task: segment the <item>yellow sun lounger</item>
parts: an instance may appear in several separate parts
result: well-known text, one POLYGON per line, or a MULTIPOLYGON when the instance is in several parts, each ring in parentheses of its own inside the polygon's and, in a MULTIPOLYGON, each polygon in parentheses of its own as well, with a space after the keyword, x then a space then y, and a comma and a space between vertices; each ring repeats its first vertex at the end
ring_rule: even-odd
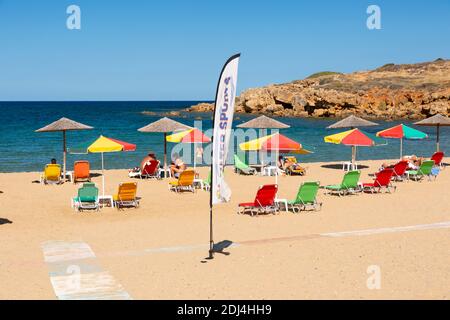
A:
POLYGON ((116 207, 120 209, 120 208, 125 207, 133 207, 137 208, 139 206, 139 202, 136 196, 137 190, 137 183, 135 182, 130 182, 128 183, 123 183, 119 184, 119 188, 117 194, 113 196, 113 199, 116 207))
POLYGON ((299 165, 297 160, 296 157, 292 156, 288 156, 284 158, 288 160, 291 162, 296 164, 294 168, 290 167, 288 169, 287 167, 286 174, 291 175, 300 175, 302 176, 306 174, 306 172, 305 168, 304 168, 299 165))
POLYGON ((61 177, 61 166, 58 164, 47 164, 45 167, 44 171, 40 178, 40 182, 46 184, 59 184, 62 182, 61 177))
POLYGON ((174 192, 185 191, 190 191, 194 193, 195 191, 194 182, 195 172, 192 170, 186 170, 181 173, 178 179, 179 180, 174 180, 169 182, 169 190, 176 191, 174 192))

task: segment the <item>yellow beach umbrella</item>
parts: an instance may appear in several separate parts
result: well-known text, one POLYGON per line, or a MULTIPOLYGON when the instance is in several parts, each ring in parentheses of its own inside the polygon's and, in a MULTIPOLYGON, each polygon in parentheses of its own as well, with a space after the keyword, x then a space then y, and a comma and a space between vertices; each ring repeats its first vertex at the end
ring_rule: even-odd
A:
POLYGON ((101 136, 92 143, 90 143, 77 147, 71 149, 69 153, 74 154, 100 153, 101 153, 102 167, 102 191, 104 196, 105 191, 104 186, 105 186, 104 171, 104 153, 114 152, 131 151, 136 151, 136 145, 111 138, 105 137, 101 135, 101 136))

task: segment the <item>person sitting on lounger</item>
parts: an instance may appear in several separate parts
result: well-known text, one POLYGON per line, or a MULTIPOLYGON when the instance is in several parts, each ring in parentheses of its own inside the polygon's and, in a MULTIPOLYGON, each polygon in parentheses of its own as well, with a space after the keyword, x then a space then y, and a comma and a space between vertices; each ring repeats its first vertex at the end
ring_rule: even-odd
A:
POLYGON ((292 169, 297 170, 302 168, 300 164, 295 161, 294 161, 291 159, 293 158, 280 156, 279 158, 279 162, 281 165, 280 169, 285 170, 292 169))
POLYGON ((285 172, 286 174, 293 175, 291 174, 303 175, 306 173, 305 168, 302 167, 297 161, 295 157, 284 157, 280 156, 279 159, 279 163, 280 167, 279 168, 285 172))
POLYGON ((53 164, 57 164, 57 160, 54 158, 52 158, 50 163, 53 164))
POLYGON ((289 159, 285 159, 281 154, 278 159, 278 163, 277 164, 278 168, 284 171, 293 165, 293 164, 289 159))
POLYGON ((153 161, 157 160, 154 152, 149 152, 147 156, 145 156, 141 162, 139 167, 135 167, 129 170, 129 176, 134 176, 134 174, 138 174, 138 173, 142 172, 146 165, 147 165, 152 161, 153 161))
POLYGON ((281 155, 280 155, 277 162, 277 166, 279 169, 284 170, 284 157, 281 155))
POLYGON ((393 165, 391 164, 389 164, 385 162, 383 162, 380 167, 379 166, 378 172, 380 172, 387 168, 393 167, 393 165))
POLYGON ((170 167, 172 177, 178 178, 181 173, 187 169, 186 165, 180 157, 178 153, 175 153, 173 156, 173 161, 170 167))
POLYGON ((416 156, 417 155, 413 155, 411 156, 404 156, 403 159, 404 160, 408 161, 408 166, 407 170, 417 170, 420 166, 422 163, 424 159, 416 156))

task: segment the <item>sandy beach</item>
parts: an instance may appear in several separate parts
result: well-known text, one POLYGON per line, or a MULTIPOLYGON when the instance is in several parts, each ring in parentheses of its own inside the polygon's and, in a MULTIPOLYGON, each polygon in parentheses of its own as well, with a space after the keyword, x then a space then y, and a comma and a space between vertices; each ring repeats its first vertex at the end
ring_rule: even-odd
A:
MULTIPOLYGON (((230 255, 216 254, 214 260, 205 260, 208 248, 208 208, 209 194, 201 189, 194 193, 176 194, 167 190, 167 180, 138 180, 138 195, 142 198, 138 209, 103 208, 100 212, 76 212, 70 206, 70 198, 75 195, 78 187, 70 183, 58 186, 46 186, 31 182, 39 179, 39 173, 0 173, 0 218, 12 221, 0 225, 0 299, 57 299, 51 280, 51 266, 44 257, 43 246, 50 241, 86 243, 95 255, 91 262, 112 277, 132 299, 370 299, 450 299, 450 202, 449 198, 450 170, 443 170, 435 181, 399 182, 394 194, 361 194, 343 197, 324 195, 323 189, 319 191, 319 200, 324 203, 321 212, 284 213, 255 217, 236 214, 237 203, 252 200, 259 185, 274 182, 274 177, 242 176, 233 173, 232 167, 227 167, 226 176, 233 192, 232 201, 214 208, 215 242, 228 240, 234 243, 226 250, 230 255), (367 285, 371 266, 378 266, 381 276, 380 289, 369 289, 367 285)), ((306 164, 308 172, 305 177, 279 177, 279 198, 293 199, 301 182, 318 179, 322 185, 341 182, 342 170, 329 168, 323 163, 306 164)), ((105 173, 107 194, 115 194, 119 182, 129 181, 125 170, 109 170, 105 173)), ((369 175, 379 167, 381 161, 362 161, 362 181, 372 181, 369 175)), ((208 168, 199 168, 202 177, 206 177, 208 168)), ((101 176, 92 179, 101 186, 101 176)))

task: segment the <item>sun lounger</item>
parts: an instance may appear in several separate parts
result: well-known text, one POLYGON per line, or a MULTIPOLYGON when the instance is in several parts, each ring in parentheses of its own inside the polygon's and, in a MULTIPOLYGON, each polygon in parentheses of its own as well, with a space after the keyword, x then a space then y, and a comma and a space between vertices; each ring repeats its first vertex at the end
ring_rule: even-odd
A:
POLYGON ((396 181, 403 181, 405 177, 407 168, 408 166, 408 161, 404 160, 402 160, 395 164, 392 169, 393 169, 393 172, 392 179, 396 181))
POLYGON ((256 174, 256 169, 249 166, 238 157, 239 156, 235 154, 234 156, 234 160, 235 172, 241 174, 248 175, 252 175, 256 174))
POLYGON ((203 188, 205 191, 209 191, 211 186, 211 172, 210 170, 207 177, 208 178, 203 180, 203 188))
POLYGON ((159 170, 160 162, 157 160, 152 160, 144 166, 144 167, 140 173, 140 177, 141 179, 146 178, 153 178, 160 179, 160 174, 159 170))
POLYGON ((73 202, 74 206, 78 211, 89 210, 99 210, 98 188, 96 187, 94 183, 84 183, 82 187, 78 189, 78 195, 73 198, 73 202))
POLYGON ((434 153, 431 158, 431 160, 433 160, 435 164, 435 166, 442 167, 443 167, 443 165, 442 161, 444 157, 444 152, 440 151, 435 153, 434 153))
POLYGON ((376 192, 381 192, 382 188, 385 188, 387 192, 391 193, 391 188, 393 188, 395 192, 397 186, 393 186, 391 182, 392 177, 395 171, 391 168, 387 168, 377 173, 374 182, 368 183, 363 183, 363 190, 365 191, 369 191, 373 193, 376 192))
POLYGON ((432 170, 436 162, 432 160, 428 160, 423 162, 417 170, 410 170, 406 171, 407 176, 409 180, 412 179, 416 181, 419 181, 426 176, 427 176, 430 182, 432 177, 437 178, 435 177, 437 176, 432 174, 432 170))
POLYGON ((86 181, 90 181, 90 164, 88 161, 82 160, 80 161, 76 161, 74 164, 73 179, 73 183, 76 183, 81 181, 85 182, 86 181))
POLYGON ((261 186, 258 190, 254 201, 246 203, 240 203, 238 206, 238 214, 248 212, 252 215, 262 213, 275 213, 279 211, 279 209, 275 202, 275 198, 278 190, 278 186, 274 184, 268 185, 261 186))
POLYGON ((296 164, 285 169, 285 171, 287 175, 300 175, 302 176, 306 174, 306 169, 300 166, 295 156, 289 156, 284 158, 294 164, 296 164))
POLYGON ((311 207, 315 210, 320 210, 322 206, 322 203, 317 202, 317 196, 318 190, 320 186, 320 182, 306 182, 301 184, 298 190, 298 192, 295 200, 288 201, 288 208, 293 210, 293 212, 300 212, 301 210, 305 210, 309 207, 311 207))
POLYGON ((178 180, 174 180, 169 182, 169 190, 176 191, 174 192, 186 191, 190 191, 194 193, 195 191, 194 183, 195 173, 193 170, 187 170, 180 173, 178 180))
POLYGON ((58 164, 47 164, 45 167, 43 174, 41 175, 40 182, 46 184, 58 184, 62 183, 61 174, 61 166, 58 164))
POLYGON ((340 196, 341 196, 353 193, 360 191, 360 187, 358 185, 359 180, 361 172, 359 171, 350 171, 345 173, 342 181, 341 184, 335 185, 328 185, 324 187, 328 192, 330 194, 336 193, 340 196))
POLYGON ((126 183, 120 183, 119 186, 118 193, 112 197, 114 201, 116 207, 120 209, 120 208, 127 207, 133 207, 137 208, 139 206, 139 202, 136 196, 137 192, 137 183, 135 182, 130 182, 126 183))
POLYGON ((127 175, 131 178, 138 178, 142 179, 147 178, 154 178, 159 179, 161 178, 160 163, 158 160, 153 160, 146 163, 145 164, 143 168, 142 168, 138 171, 130 171, 127 175))

